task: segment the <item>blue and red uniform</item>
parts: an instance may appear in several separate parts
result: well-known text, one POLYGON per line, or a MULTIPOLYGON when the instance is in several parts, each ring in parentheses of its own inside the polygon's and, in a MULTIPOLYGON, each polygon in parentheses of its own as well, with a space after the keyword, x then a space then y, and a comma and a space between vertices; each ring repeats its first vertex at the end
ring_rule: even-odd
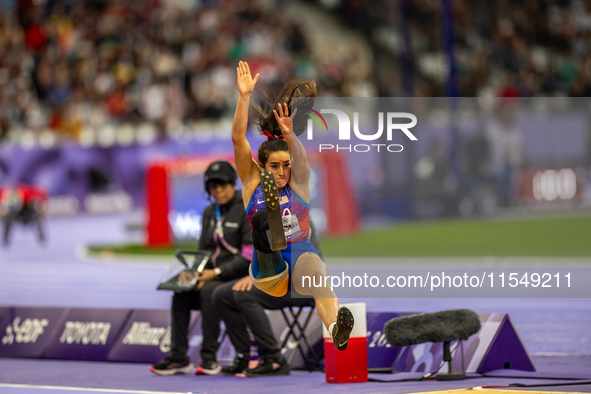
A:
MULTIPOLYGON (((302 254, 309 252, 318 254, 309 240, 310 225, 309 218, 309 204, 294 192, 289 185, 285 185, 281 190, 279 194, 279 199, 282 218, 287 244, 287 248, 281 250, 281 254, 290 268, 290 274, 294 265, 302 254)), ((260 183, 255 190, 245 210, 252 229, 252 218, 255 213, 262 209, 266 209, 264 194, 261 187, 260 183)), ((255 277, 258 273, 258 261, 254 252, 252 262, 252 272, 255 277)))

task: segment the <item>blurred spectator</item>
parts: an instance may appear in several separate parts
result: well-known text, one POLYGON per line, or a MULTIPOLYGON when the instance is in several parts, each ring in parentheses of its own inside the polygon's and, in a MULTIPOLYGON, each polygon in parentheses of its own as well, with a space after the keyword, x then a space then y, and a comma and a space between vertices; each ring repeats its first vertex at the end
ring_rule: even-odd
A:
POLYGON ((484 131, 479 129, 475 135, 467 137, 462 143, 462 174, 461 178, 463 183, 461 187, 460 193, 462 197, 459 208, 461 214, 465 215, 469 215, 475 212, 483 213, 486 209, 487 198, 489 193, 490 169, 490 148, 484 131))
POLYGON ((449 214, 448 204, 450 195, 452 190, 450 171, 447 154, 444 147, 440 141, 435 141, 430 144, 429 150, 426 155, 420 158, 413 167, 413 174, 415 178, 415 195, 417 198, 415 210, 418 216, 440 216, 449 214))
POLYGON ((414 167, 413 172, 417 181, 417 194, 424 197, 444 195, 447 191, 446 180, 449 173, 447 156, 443 145, 438 141, 433 141, 430 146, 428 153, 417 162, 414 167))
POLYGON ((522 137, 520 132, 516 125, 515 116, 516 102, 511 100, 509 101, 502 101, 496 117, 490 120, 487 125, 485 133, 486 138, 490 151, 490 162, 491 174, 493 179, 500 205, 505 206, 509 204, 514 196, 514 177, 523 162, 523 154, 522 137))

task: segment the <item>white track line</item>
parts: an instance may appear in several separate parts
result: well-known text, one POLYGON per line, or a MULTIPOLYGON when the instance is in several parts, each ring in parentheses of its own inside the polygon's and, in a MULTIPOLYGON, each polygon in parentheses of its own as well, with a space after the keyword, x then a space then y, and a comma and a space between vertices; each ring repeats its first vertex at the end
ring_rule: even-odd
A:
POLYGON ((187 394, 187 392, 166 392, 156 391, 134 390, 112 389, 91 388, 77 387, 55 386, 34 385, 18 384, 6 384, 0 383, 0 388, 30 388, 46 390, 57 390, 76 391, 97 392, 102 393, 115 393, 138 394, 187 394))

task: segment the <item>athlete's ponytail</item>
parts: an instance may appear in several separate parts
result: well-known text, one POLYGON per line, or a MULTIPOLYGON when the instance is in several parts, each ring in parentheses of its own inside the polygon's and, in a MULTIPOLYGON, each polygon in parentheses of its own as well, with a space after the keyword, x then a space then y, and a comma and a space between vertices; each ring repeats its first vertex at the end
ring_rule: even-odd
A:
POLYGON ((253 107, 255 111, 256 119, 255 123, 259 128, 262 135, 265 130, 270 136, 279 137, 282 133, 273 113, 273 109, 277 110, 279 105, 287 104, 290 109, 290 116, 297 106, 298 110, 292 124, 294 133, 299 136, 306 130, 308 117, 305 109, 313 107, 317 93, 315 82, 310 80, 295 80, 288 81, 273 103, 267 95, 263 101, 263 107, 253 101, 253 107))

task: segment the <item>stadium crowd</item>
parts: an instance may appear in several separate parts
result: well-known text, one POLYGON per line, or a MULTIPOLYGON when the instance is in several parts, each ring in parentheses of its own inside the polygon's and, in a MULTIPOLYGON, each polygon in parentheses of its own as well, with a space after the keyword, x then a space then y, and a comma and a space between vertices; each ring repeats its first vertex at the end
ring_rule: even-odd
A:
MULTIPOLYGON (((130 1, 13 0, 3 3, 0 15, 0 139, 9 129, 50 130, 66 136, 76 136, 85 125, 98 129, 107 124, 136 123, 147 120, 161 130, 200 119, 216 119, 232 113, 234 66, 238 58, 245 58, 264 77, 263 84, 272 89, 291 77, 315 78, 323 95, 349 95, 351 57, 322 57, 313 52, 303 24, 287 16, 283 2, 235 1, 158 0, 130 1)), ((557 95, 588 96, 591 91, 591 2, 587 0, 470 1, 454 0, 453 4, 454 50, 457 66, 457 95, 462 96, 524 96, 557 95)), ((401 24, 405 21, 411 57, 407 70, 397 62, 386 68, 397 72, 375 73, 373 82, 383 96, 404 96, 403 79, 412 81, 410 95, 439 97, 446 94, 447 65, 442 34, 442 2, 438 0, 382 1, 381 5, 355 0, 327 2, 337 6, 345 26, 365 31, 376 52, 391 50, 401 57, 401 24), (384 42, 384 31, 399 39, 384 42)))
MULTIPOLYGON (((491 96, 495 97, 562 96, 589 96, 591 92, 591 0, 526 0, 522 1, 500 0, 473 1, 469 0, 451 0, 455 56, 457 71, 457 95, 463 97, 491 96)), ((448 66, 445 50, 443 0, 402 0, 396 1, 380 0, 380 5, 359 0, 343 0, 329 3, 335 6, 346 24, 364 30, 379 51, 391 51, 402 58, 408 41, 410 64, 406 72, 403 66, 398 76, 382 75, 379 84, 383 96, 403 96, 408 94, 403 88, 401 79, 411 77, 412 82, 411 96, 438 97, 445 96, 448 66)))
POLYGON ((260 85, 271 91, 286 80, 296 77, 315 79, 325 94, 340 94, 347 77, 346 59, 314 58, 301 25, 286 16, 280 4, 269 6, 257 1, 215 1, 205 2, 178 0, 119 1, 115 0, 49 1, 15 0, 13 8, 0 9, 0 100, 3 104, 0 110, 0 138, 11 128, 41 131, 49 128, 58 135, 75 137, 85 125, 98 130, 105 125, 149 121, 161 130, 200 119, 216 119, 233 113, 235 93, 235 66, 238 59, 248 59, 254 70, 264 75, 260 85))

